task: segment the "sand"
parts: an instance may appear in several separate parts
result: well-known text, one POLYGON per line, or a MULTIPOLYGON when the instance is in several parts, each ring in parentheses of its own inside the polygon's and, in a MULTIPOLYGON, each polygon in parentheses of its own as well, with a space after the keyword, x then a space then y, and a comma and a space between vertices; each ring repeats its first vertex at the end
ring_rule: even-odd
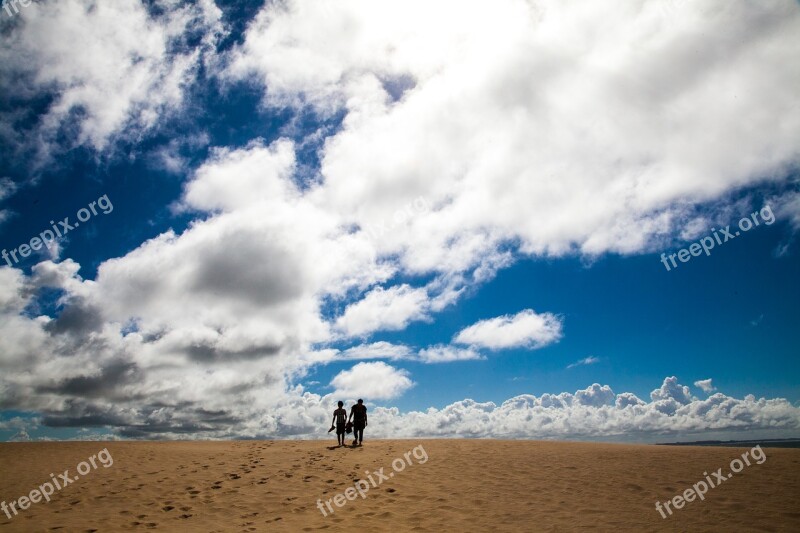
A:
POLYGON ((612 444, 474 440, 369 440, 360 448, 333 448, 330 441, 142 442, 0 443, 0 501, 11 502, 67 470, 72 479, 79 463, 107 448, 114 465, 103 467, 104 454, 80 468, 87 473, 50 496, 51 500, 35 503, 10 519, 0 511, 0 531, 59 531, 72 532, 137 530, 192 531, 474 531, 800 531, 800 449, 767 449, 764 463, 753 463, 705 494, 705 501, 694 499, 665 519, 655 510, 655 502, 669 500, 720 468, 727 474, 731 460, 741 456, 748 448, 677 447, 612 444), (360 479, 364 499, 354 490, 343 493, 360 479), (327 517, 317 506, 318 499, 327 517))

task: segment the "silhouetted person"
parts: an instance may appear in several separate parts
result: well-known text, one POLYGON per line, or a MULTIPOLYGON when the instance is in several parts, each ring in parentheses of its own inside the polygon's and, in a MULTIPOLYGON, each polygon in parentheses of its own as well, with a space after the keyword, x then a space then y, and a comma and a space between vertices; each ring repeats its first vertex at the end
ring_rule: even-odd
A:
POLYGON ((350 417, 353 421, 354 438, 353 445, 354 446, 358 444, 363 444, 363 431, 367 424, 367 409, 362 399, 358 399, 357 404, 352 406, 349 419, 350 417))
POLYGON ((333 427, 335 423, 336 428, 337 440, 338 445, 343 446, 345 445, 345 430, 347 419, 347 411, 343 407, 344 403, 340 400, 338 403, 338 408, 333 412, 332 427, 333 427))

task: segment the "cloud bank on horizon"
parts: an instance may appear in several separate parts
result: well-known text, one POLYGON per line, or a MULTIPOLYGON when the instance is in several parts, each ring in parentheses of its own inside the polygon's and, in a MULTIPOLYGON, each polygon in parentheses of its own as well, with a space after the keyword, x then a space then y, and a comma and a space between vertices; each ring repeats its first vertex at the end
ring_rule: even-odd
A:
MULTIPOLYGON (((560 309, 512 309, 460 324, 448 340, 426 344, 396 339, 410 328, 429 324, 522 259, 598 258, 609 253, 631 257, 662 250, 687 237, 686 228, 702 230, 766 195, 784 224, 800 229, 800 193, 793 175, 800 161, 800 40, 800 7, 792 0, 671 2, 643 1, 569 3, 544 0, 456 1, 287 0, 263 5, 238 36, 215 2, 157 2, 149 9, 134 0, 107 3, 67 0, 34 3, 0 33, 0 92, 14 95, 0 112, 3 157, 29 158, 31 180, 0 179, 0 202, 43 180, 39 172, 69 151, 85 150, 99 160, 116 160, 122 148, 180 128, 203 85, 215 83, 225 99, 245 87, 258 91, 261 113, 293 116, 271 139, 258 135, 240 144, 211 146, 198 166, 162 151, 164 165, 184 179, 181 196, 171 201, 173 211, 192 218, 185 230, 167 229, 118 257, 100 257, 94 279, 83 279, 77 261, 44 259, 26 270, 0 265, 0 410, 34 416, 8 418, 0 426, 23 438, 36 428, 101 428, 113 436, 132 438, 319 437, 335 399, 363 396, 383 403, 370 413, 372 435, 378 437, 631 438, 759 431, 778 437, 800 431, 800 409, 784 399, 726 396, 708 378, 694 382, 704 399, 670 376, 645 400, 597 383, 573 393, 515 396, 500 404, 465 399, 440 408, 402 412, 390 403, 417 388, 407 364, 426 364, 445 376, 466 360, 478 364, 512 349, 543 353, 569 335, 569 316, 560 309), (309 391, 302 381, 317 368, 346 362, 322 394, 309 391), (57 292, 58 313, 41 312, 43 294, 57 292), (79 55, 62 44, 84 42, 79 55)), ((586 356, 569 367, 592 367, 601 359, 586 356)), ((183 145, 204 144, 202 136, 179 139, 183 145)), ((0 227, 13 211, 1 208, 0 227)))

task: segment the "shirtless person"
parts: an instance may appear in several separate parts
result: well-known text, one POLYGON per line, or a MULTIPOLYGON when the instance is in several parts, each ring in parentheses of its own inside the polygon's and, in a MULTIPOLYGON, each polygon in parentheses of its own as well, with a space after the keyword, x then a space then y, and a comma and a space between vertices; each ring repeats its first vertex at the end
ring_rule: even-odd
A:
POLYGON ((339 446, 345 446, 345 429, 347 417, 347 411, 343 407, 344 403, 340 400, 338 403, 338 408, 333 413, 332 426, 336 425, 337 442, 339 446))
POLYGON ((357 404, 352 406, 350 414, 350 417, 353 421, 354 438, 353 445, 354 447, 358 444, 363 445, 363 433, 364 429, 367 424, 367 409, 362 399, 358 399, 357 404))

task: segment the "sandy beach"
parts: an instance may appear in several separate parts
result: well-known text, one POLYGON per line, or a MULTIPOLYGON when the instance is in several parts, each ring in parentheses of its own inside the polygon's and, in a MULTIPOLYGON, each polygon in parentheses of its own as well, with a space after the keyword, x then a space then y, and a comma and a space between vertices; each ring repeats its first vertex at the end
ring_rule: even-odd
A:
POLYGON ((60 531, 79 532, 154 529, 169 531, 343 531, 355 528, 365 531, 568 531, 581 529, 643 531, 800 531, 800 450, 768 448, 760 465, 753 460, 718 486, 662 518, 654 504, 672 499, 719 469, 729 473, 729 464, 750 449, 486 440, 388 440, 367 442, 360 448, 336 448, 328 441, 140 442, 0 443, 0 496, 7 506, 14 500, 18 514, 0 515, 2 531, 60 531), (19 497, 63 479, 62 475, 72 480, 45 500, 19 507, 19 497))

